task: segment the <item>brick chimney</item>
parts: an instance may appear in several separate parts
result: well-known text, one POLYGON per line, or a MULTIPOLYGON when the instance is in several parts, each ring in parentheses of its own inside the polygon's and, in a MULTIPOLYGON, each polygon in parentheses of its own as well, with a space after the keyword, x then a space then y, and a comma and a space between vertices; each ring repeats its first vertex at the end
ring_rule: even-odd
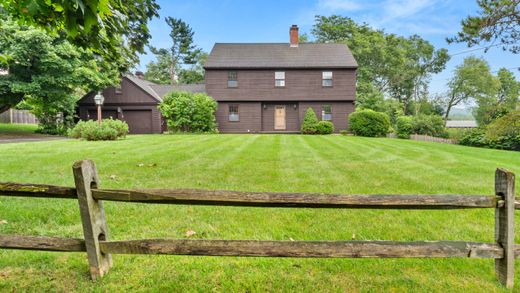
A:
POLYGON ((299 39, 299 35, 298 30, 299 30, 297 25, 292 25, 290 28, 290 47, 298 47, 299 39))

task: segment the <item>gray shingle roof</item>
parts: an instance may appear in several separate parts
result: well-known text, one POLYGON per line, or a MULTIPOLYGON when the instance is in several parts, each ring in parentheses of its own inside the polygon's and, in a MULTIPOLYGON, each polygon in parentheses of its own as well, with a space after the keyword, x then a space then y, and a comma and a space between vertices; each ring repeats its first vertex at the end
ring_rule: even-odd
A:
POLYGON ((205 84, 189 84, 167 85, 157 84, 153 82, 139 78, 133 75, 128 74, 124 76, 127 78, 146 92, 159 101, 162 101, 162 97, 166 94, 172 91, 184 91, 196 93, 205 92, 205 84))
POLYGON ((449 128, 474 128, 478 127, 477 122, 474 120, 450 120, 446 121, 446 127, 449 128))
POLYGON ((204 67, 208 69, 227 68, 330 68, 358 68, 357 63, 346 44, 318 43, 305 43, 301 44, 297 47, 290 47, 288 43, 216 43, 212 50, 204 67))
POLYGON ((185 91, 195 93, 204 93, 205 91, 205 84, 181 84, 177 85, 150 85, 151 88, 161 97, 162 97, 169 92, 174 91, 185 91))

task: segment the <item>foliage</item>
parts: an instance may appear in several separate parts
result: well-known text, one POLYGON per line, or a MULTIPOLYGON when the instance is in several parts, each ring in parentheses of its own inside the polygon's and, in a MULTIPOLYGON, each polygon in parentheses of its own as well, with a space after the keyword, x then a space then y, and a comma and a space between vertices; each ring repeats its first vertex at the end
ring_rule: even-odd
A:
POLYGON ((474 110, 474 117, 481 126, 489 124, 494 120, 515 110, 519 101, 520 91, 520 82, 516 81, 514 74, 510 71, 502 67, 498 72, 496 79, 497 84, 497 93, 481 96, 476 100, 477 106, 474 110))
POLYGON ((390 127, 390 123, 389 118, 387 114, 366 109, 368 110, 360 110, 356 111, 349 116, 349 126, 354 135, 372 137, 385 136, 388 132, 390 127))
POLYGON ((216 132, 216 124, 215 115, 217 104, 215 100, 209 96, 203 93, 175 92, 171 92, 166 95, 159 106, 159 110, 166 119, 170 130, 176 132, 189 132, 202 133, 206 132, 211 133, 216 132))
POLYGON ((317 130, 317 126, 319 122, 319 121, 313 109, 309 107, 306 111, 304 117, 304 119, 301 126, 301 132, 304 134, 316 134, 317 130))
POLYGON ((107 119, 103 119, 101 125, 99 125, 98 121, 91 120, 85 121, 79 121, 75 127, 69 130, 69 136, 73 138, 82 139, 89 141, 111 140, 115 140, 119 138, 125 138, 128 133, 129 129, 127 123, 123 121, 119 120, 107 119))
POLYGON ((424 97, 427 93, 428 84, 430 75, 442 71, 449 58, 446 49, 437 50, 427 41, 416 35, 405 38, 397 35, 386 33, 382 30, 375 30, 365 23, 359 24, 347 17, 333 15, 329 17, 317 16, 312 32, 318 42, 327 42, 346 43, 359 64, 357 73, 359 86, 357 91, 358 99, 361 104, 372 101, 383 95, 383 94, 396 99, 403 104, 405 110, 410 102, 424 97))
POLYGON ((457 33, 456 37, 448 38, 448 42, 464 42, 470 47, 484 43, 494 43, 499 42, 504 50, 509 50, 514 53, 520 52, 520 46, 518 43, 520 40, 520 30, 519 21, 520 17, 519 0, 477 0, 480 10, 477 16, 469 16, 462 21, 462 31, 457 33))
POLYGON ((397 135, 398 138, 402 138, 406 139, 410 138, 410 134, 412 133, 413 125, 413 117, 409 116, 399 116, 396 121, 396 126, 395 131, 397 135))
POLYGON ((155 55, 157 61, 150 61, 146 66, 146 70, 144 74, 144 78, 149 81, 159 84, 171 84, 170 70, 171 64, 171 58, 168 49, 157 49, 153 47, 150 47, 151 52, 155 55))
POLYGON ((344 136, 348 135, 349 134, 348 130, 340 130, 340 134, 344 136))
POLYGON ((437 115, 429 115, 419 114, 421 115, 414 116, 412 121, 413 123, 412 129, 412 133, 423 135, 427 135, 437 137, 447 137, 447 133, 445 129, 445 123, 442 117, 437 115))
POLYGON ((127 71, 138 59, 137 53, 142 53, 145 45, 151 37, 147 22, 158 14, 159 7, 154 0, 136 0, 130 1, 108 0, 77 0, 73 1, 63 0, 0 0, 0 7, 20 23, 39 27, 56 36, 65 32, 67 41, 82 48, 90 50, 107 62, 116 62, 121 71, 127 71))
POLYGON ((332 122, 330 121, 319 121, 317 125, 316 126, 316 133, 319 134, 325 135, 326 134, 330 134, 334 132, 334 126, 332 122))
POLYGON ((51 36, 41 30, 18 25, 12 21, 7 20, 0 23, 0 28, 6 32, 9 38, 0 39, 0 52, 5 52, 11 56, 7 64, 9 75, 0 75, 0 110, 15 106, 23 100, 32 107, 32 111, 38 118, 41 124, 40 131, 46 133, 63 133, 72 121, 75 103, 81 94, 118 83, 119 75, 118 70, 113 65, 96 58, 92 51, 75 47, 65 40, 51 36))
POLYGON ((467 102, 471 99, 478 100, 496 94, 498 83, 491 72, 488 64, 484 59, 471 56, 464 59, 464 62, 456 67, 453 77, 448 81, 448 92, 444 101, 446 110, 444 118, 446 121, 452 108, 452 107, 467 102))

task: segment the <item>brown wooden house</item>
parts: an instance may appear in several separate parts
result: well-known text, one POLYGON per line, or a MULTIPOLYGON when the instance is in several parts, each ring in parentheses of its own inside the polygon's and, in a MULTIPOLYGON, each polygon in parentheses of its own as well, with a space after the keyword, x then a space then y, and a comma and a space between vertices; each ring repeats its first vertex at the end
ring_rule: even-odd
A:
POLYGON ((332 121, 337 131, 347 128, 347 116, 354 111, 357 63, 346 45, 338 44, 298 43, 298 27, 293 25, 290 29, 290 43, 281 43, 215 44, 204 67, 205 71, 206 92, 218 102, 218 108, 216 116, 219 131, 223 133, 242 132, 299 132, 306 108, 313 108, 319 119, 332 121))
MULTIPOLYGON (((136 75, 127 75, 123 76, 119 87, 112 87, 105 89, 102 93, 105 98, 104 104, 102 108, 102 117, 122 120, 128 122, 130 134, 136 134, 161 133, 166 130, 166 124, 158 109, 163 96, 168 92, 175 91, 204 92, 204 84, 180 85, 161 85, 148 81, 144 80, 143 74, 137 71, 136 75)), ((78 103, 78 113, 81 120, 97 119, 97 109, 93 98, 96 93, 92 92, 84 96, 78 103)))
MULTIPOLYGON (((205 92, 218 102, 216 118, 220 133, 286 133, 299 132, 306 108, 313 108, 319 119, 333 122, 336 132, 347 128, 348 115, 354 111, 357 64, 348 47, 343 44, 298 43, 298 27, 292 26, 290 30, 290 43, 215 44, 205 65, 205 85, 160 85, 144 80, 142 74, 123 76, 121 86, 117 88, 112 87, 104 90, 105 102, 102 116, 126 121, 129 125, 131 133, 162 133, 165 129, 165 122, 157 108, 164 95, 171 91, 205 92)), ((96 108, 93 98, 96 93, 90 93, 81 99, 78 104, 80 118, 84 120, 96 119, 96 108)))

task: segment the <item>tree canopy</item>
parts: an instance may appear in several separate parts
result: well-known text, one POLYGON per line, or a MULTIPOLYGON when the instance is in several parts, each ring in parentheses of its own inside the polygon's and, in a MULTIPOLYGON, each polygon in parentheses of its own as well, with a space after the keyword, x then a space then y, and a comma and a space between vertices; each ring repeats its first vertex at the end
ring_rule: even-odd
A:
POLYGON ((516 0, 477 0, 480 10, 476 16, 469 16, 462 21, 462 29, 455 37, 447 38, 448 42, 464 42, 470 47, 472 46, 499 42, 504 50, 509 50, 514 53, 520 53, 520 44, 517 43, 520 41, 520 1, 516 0))
POLYGON ((100 56, 107 62, 116 62, 122 71, 128 70, 138 59, 137 53, 144 53, 144 48, 151 36, 147 23, 152 18, 158 15, 159 7, 154 0, 134 0, 130 1, 108 0, 76 0, 72 1, 66 0, 0 0, 0 6, 15 20, 22 24, 39 27, 55 35, 64 33, 68 41, 72 44, 91 51, 100 56))
POLYGON ((367 23, 358 24, 348 17, 333 15, 328 17, 322 16, 316 16, 316 21, 312 31, 318 42, 329 42, 346 43, 359 64, 358 73, 358 85, 357 94, 358 106, 366 102, 373 103, 378 100, 382 102, 383 96, 393 97, 402 103, 405 111, 410 111, 409 107, 413 101, 418 101, 427 95, 430 75, 443 70, 449 58, 446 49, 437 50, 427 41, 416 35, 411 36, 407 38, 393 34, 388 34, 381 30, 372 29, 367 23))
POLYGON ((76 47, 64 39, 47 34, 45 31, 27 26, 20 26, 15 21, 5 20, 0 23, 0 30, 4 31, 8 37, 0 38, 0 51, 10 56, 7 64, 0 66, 9 69, 9 74, 0 76, 0 112, 16 105, 23 100, 33 107, 33 111, 43 124, 51 127, 58 126, 55 122, 59 113, 73 113, 76 100, 80 94, 93 90, 101 89, 118 82, 119 74, 117 68, 105 61, 96 57, 92 51, 76 47))

